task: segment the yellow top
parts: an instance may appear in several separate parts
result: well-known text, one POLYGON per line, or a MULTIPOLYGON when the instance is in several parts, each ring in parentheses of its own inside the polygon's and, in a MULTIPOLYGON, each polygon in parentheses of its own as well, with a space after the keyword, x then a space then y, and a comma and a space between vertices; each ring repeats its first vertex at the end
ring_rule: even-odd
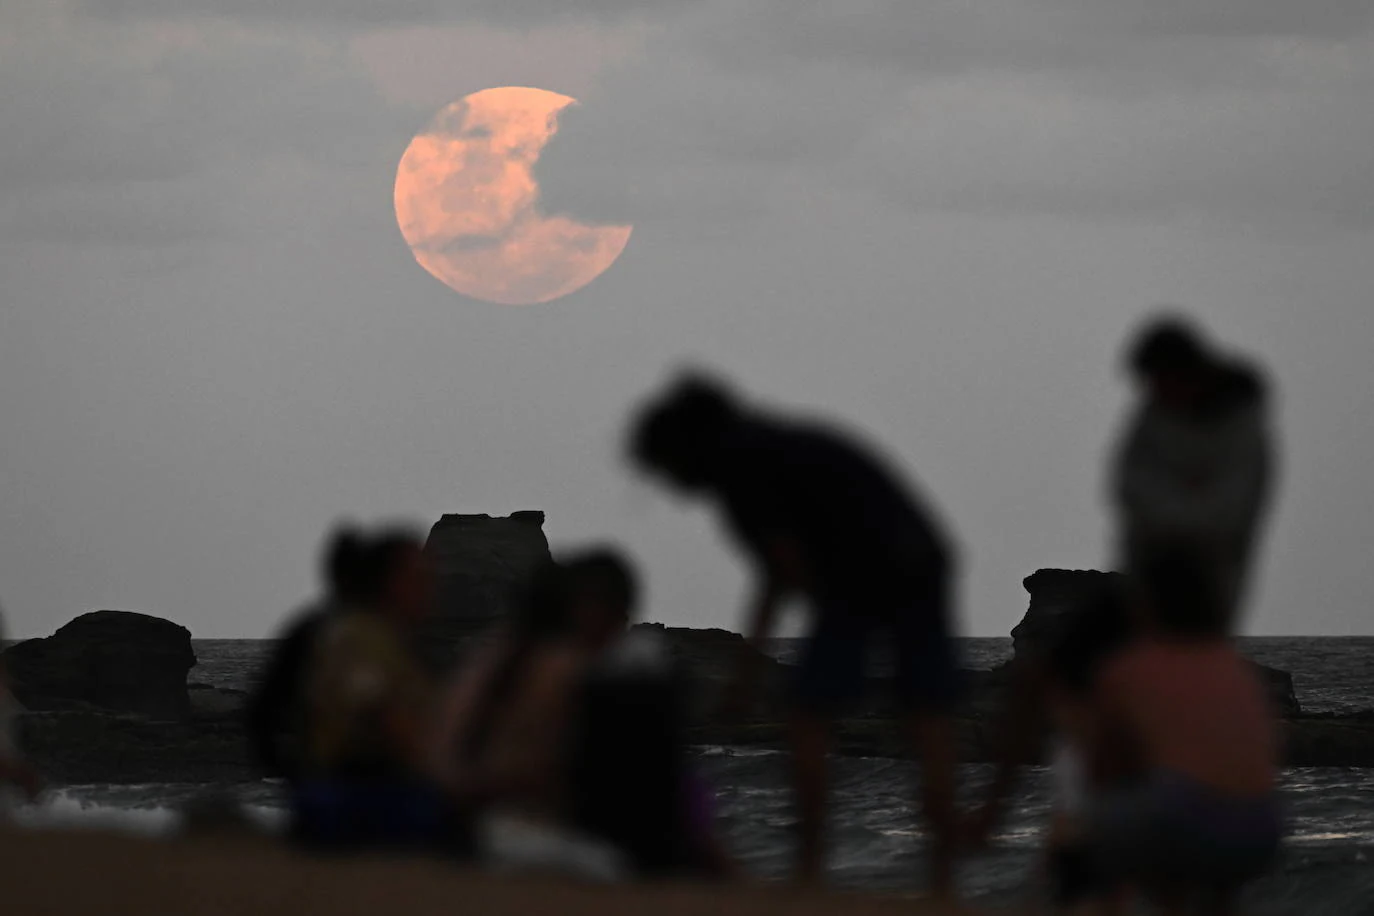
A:
POLYGON ((409 769, 430 696, 428 680, 393 624, 380 614, 363 611, 347 611, 325 626, 316 645, 308 681, 309 733, 308 754, 311 769, 326 775, 361 768, 391 771, 409 769))

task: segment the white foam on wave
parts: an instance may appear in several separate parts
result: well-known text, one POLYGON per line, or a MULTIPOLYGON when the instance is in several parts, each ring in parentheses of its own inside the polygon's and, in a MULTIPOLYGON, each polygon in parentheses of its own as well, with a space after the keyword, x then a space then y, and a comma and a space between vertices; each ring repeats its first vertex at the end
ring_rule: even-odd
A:
MULTIPOLYGON (((176 831, 182 823, 182 813, 175 808, 161 805, 118 806, 95 801, 68 790, 59 790, 46 795, 37 802, 16 805, 8 811, 8 819, 19 826, 31 828, 109 830, 145 836, 163 836, 176 831)), ((273 832, 281 831, 285 822, 285 814, 281 809, 260 805, 245 805, 242 810, 258 827, 273 832)))
POLYGON ((698 745, 693 748, 699 757, 724 757, 741 758, 764 757, 782 755, 783 751, 777 749, 742 746, 712 745, 698 745))

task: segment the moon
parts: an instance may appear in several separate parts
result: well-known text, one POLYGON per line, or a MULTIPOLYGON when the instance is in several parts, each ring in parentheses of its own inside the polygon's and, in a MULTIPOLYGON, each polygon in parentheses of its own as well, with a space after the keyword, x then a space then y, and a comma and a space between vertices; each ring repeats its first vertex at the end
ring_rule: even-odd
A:
POLYGON ((500 304, 519 305, 549 302, 582 288, 608 269, 622 253, 632 232, 632 225, 587 225, 564 215, 548 216, 539 210, 540 191, 533 169, 544 147, 557 132, 559 113, 577 101, 572 97, 537 88, 503 87, 478 91, 444 107, 411 141, 398 164, 393 200, 399 227, 417 262, 434 277, 465 296, 500 304))

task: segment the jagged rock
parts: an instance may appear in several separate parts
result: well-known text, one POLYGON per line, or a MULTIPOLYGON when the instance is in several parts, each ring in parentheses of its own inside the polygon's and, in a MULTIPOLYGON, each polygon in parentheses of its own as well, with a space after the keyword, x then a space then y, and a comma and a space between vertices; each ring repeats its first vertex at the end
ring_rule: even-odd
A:
POLYGON ((1030 603, 1024 616, 1011 630, 1014 658, 1045 649, 1048 637, 1055 632, 1060 618, 1064 613, 1109 588, 1120 587, 1121 574, 1090 570, 1040 569, 1023 580, 1023 585, 1030 596, 1030 603))
POLYGON ((419 637, 423 651, 438 665, 448 664, 465 641, 485 631, 505 615, 531 572, 551 557, 543 529, 544 513, 539 511, 517 511, 506 517, 466 514, 444 514, 432 528, 424 547, 438 575, 439 609, 434 620, 424 627, 419 637))
POLYGON ((760 671, 754 716, 765 719, 776 719, 784 713, 783 695, 787 666, 751 647, 742 635, 727 630, 668 627, 657 622, 638 625, 653 630, 662 636, 691 683, 689 717, 693 722, 706 723, 722 699, 722 692, 729 684, 742 657, 753 654, 760 671))
MULTIPOLYGON (((1026 613, 1012 631, 1014 659, 1043 648, 1048 635, 1053 633, 1059 616, 1072 607, 1096 594, 1106 587, 1120 587, 1121 574, 1089 570, 1041 569, 1026 578, 1022 583, 1030 595, 1030 603, 1026 613)), ((1255 663, 1258 674, 1268 689, 1271 702, 1279 715, 1286 717, 1298 716, 1302 711, 1289 673, 1255 663)))
POLYGON ((100 611, 76 617, 49 637, 29 640, 10 647, 2 658, 11 679, 15 696, 28 710, 47 710, 88 706, 171 719, 184 718, 190 711, 186 677, 196 662, 189 630, 169 621, 143 614, 118 611, 100 611))

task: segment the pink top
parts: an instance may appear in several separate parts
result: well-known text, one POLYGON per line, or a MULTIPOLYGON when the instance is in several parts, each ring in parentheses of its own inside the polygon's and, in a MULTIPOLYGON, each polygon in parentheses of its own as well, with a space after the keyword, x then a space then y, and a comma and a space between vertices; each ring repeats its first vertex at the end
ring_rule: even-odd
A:
POLYGON ((1229 643, 1223 641, 1190 643, 1146 639, 1119 655, 1105 670, 1101 682, 1104 714, 1138 743, 1147 765, 1184 775, 1227 794, 1255 795, 1267 792, 1274 786, 1277 750, 1276 726, 1264 688, 1250 663, 1240 657, 1229 643))

